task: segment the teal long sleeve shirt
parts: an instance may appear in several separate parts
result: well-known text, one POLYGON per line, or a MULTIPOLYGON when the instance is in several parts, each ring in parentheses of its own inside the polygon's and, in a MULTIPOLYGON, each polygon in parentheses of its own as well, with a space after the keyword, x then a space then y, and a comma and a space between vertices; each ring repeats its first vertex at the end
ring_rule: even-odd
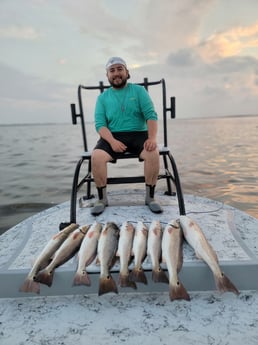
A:
POLYGON ((157 115, 152 101, 147 91, 142 86, 135 84, 129 83, 122 89, 115 89, 111 87, 101 94, 97 99, 95 110, 95 127, 97 132, 103 127, 107 127, 112 132, 147 131, 147 120, 157 120, 157 115))

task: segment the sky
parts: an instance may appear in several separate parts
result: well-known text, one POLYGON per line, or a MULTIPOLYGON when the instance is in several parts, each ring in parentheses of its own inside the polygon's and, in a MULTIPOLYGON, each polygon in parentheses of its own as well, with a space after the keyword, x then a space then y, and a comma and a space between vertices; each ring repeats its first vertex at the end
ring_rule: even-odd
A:
MULTIPOLYGON (((167 86, 167 95, 176 97, 176 118, 192 118, 237 115, 258 115, 258 0, 87 0, 0 0, 0 124, 53 123, 71 122, 70 103, 77 103, 77 85, 96 85, 102 80, 107 83, 105 65, 110 56, 120 56, 126 61, 131 77, 130 82, 141 82, 145 76, 154 81, 164 78, 167 86)), ((92 121, 97 93, 91 92, 84 95, 86 120, 92 121)), ((157 90, 151 95, 159 113, 160 94, 157 90)))

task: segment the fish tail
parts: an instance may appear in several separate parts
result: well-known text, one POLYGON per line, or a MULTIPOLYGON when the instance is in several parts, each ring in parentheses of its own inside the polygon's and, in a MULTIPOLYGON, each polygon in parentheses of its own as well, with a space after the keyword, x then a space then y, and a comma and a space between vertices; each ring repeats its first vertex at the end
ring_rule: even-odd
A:
POLYGON ((134 281, 131 281, 129 278, 129 274, 124 275, 120 273, 119 276, 118 280, 118 284, 122 287, 130 287, 134 289, 137 289, 137 287, 134 281))
POLYGON ((158 270, 153 270, 152 273, 152 279, 155 283, 158 282, 165 283, 169 283, 169 281, 166 274, 165 273, 162 269, 163 268, 159 267, 158 270))
POLYGON ((83 285, 90 286, 91 284, 91 283, 88 273, 84 269, 81 273, 77 272, 76 273, 74 277, 73 284, 74 286, 83 285))
POLYGON ((106 277, 100 277, 99 282, 99 288, 98 295, 100 296, 107 293, 111 292, 118 293, 117 287, 115 282, 112 276, 110 274, 106 277))
POLYGON ((237 296, 239 293, 239 291, 238 290, 226 275, 222 272, 220 277, 216 276, 215 277, 215 282, 217 287, 220 292, 232 292, 236 294, 237 296))
POLYGON ((39 282, 36 282, 35 280, 27 278, 21 286, 19 290, 21 292, 31 292, 39 294, 40 292, 40 286, 39 282))
POLYGON ((143 267, 138 268, 134 267, 130 273, 129 276, 129 280, 135 282, 143 283, 143 284, 147 285, 147 279, 145 274, 142 268, 143 267))
POLYGON ((170 285, 169 294, 170 300, 173 301, 178 299, 182 299, 188 301, 190 301, 190 297, 188 293, 182 283, 178 280, 176 285, 170 285))
POLYGON ((44 270, 41 271, 36 275, 35 280, 36 281, 40 283, 44 284, 50 287, 52 285, 54 273, 54 270, 50 272, 44 269, 44 270))

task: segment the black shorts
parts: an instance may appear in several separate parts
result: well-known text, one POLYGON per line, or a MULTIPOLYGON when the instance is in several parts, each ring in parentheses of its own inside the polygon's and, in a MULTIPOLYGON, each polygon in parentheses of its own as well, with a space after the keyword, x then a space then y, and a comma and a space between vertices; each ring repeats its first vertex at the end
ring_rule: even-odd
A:
MULTIPOLYGON (((139 131, 137 132, 113 132, 112 134, 114 138, 122 142, 123 144, 127 146, 127 148, 126 152, 134 153, 138 155, 139 156, 143 149, 144 143, 148 138, 148 132, 146 131, 139 131)), ((94 149, 99 149, 103 150, 109 154, 114 160, 115 160, 121 153, 114 152, 110 144, 105 140, 101 138, 100 138, 97 143, 94 149)))

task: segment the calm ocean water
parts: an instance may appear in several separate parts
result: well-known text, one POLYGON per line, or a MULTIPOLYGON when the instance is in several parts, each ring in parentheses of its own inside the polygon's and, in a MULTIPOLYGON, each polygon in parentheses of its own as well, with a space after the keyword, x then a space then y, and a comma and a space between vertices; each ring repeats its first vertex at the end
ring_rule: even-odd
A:
MULTIPOLYGON (((204 119, 183 119, 169 120, 168 130, 169 146, 177 164, 184 193, 193 194, 221 201, 246 212, 258 219, 258 117, 245 116, 247 117, 235 117, 204 119)), ((42 210, 62 202, 69 200, 75 164, 83 150, 81 130, 80 125, 74 126, 70 124, 60 124, 56 125, 20 125, 0 126, 0 147, 1 159, 0 176, 1 182, 0 191, 1 195, 0 206, 0 234, 24 219, 42 210)), ((97 138, 93 125, 88 124, 88 145, 91 149, 97 138)), ((126 166, 119 168, 134 169, 142 169, 142 165, 135 161, 123 161, 126 166)), ((122 186, 122 188, 140 188, 140 184, 122 186)), ((118 169, 118 165, 109 165, 109 169, 118 169)), ((108 186, 114 188, 119 186, 108 186)))

